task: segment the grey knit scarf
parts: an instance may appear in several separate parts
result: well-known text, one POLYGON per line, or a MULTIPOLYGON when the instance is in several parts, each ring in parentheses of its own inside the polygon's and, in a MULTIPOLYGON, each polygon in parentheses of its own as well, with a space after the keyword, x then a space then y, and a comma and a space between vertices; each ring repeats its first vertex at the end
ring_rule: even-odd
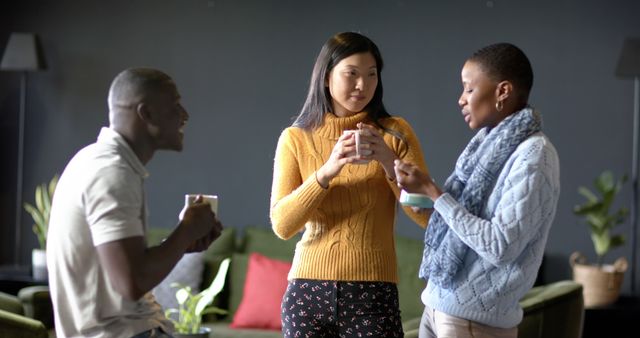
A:
MULTIPOLYGON (((472 214, 478 217, 486 204, 486 201, 494 186, 495 182, 505 163, 517 146, 531 135, 541 130, 542 121, 540 115, 529 107, 507 117, 492 129, 484 128, 473 137, 458 159, 454 171, 446 181, 443 190, 448 193, 472 214)), ((444 218, 435 210, 430 219, 425 235, 423 257, 419 273, 420 278, 426 279, 445 289, 450 289, 455 286, 453 282, 456 274, 461 270, 468 247, 449 227, 444 218)))

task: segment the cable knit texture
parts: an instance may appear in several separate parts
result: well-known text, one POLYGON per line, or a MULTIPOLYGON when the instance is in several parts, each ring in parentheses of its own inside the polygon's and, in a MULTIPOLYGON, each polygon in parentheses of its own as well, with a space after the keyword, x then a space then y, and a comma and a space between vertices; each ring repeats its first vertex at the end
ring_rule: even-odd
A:
POLYGON ((560 191, 559 172, 559 162, 556 150, 544 134, 539 131, 521 143, 506 161, 487 200, 486 205, 478 216, 472 214, 450 195, 446 193, 436 200, 434 207, 451 229, 468 248, 461 271, 455 276, 454 287, 448 290, 430 282, 422 294, 422 300, 429 307, 448 314, 496 327, 508 328, 516 326, 522 319, 522 310, 518 302, 534 283, 543 255, 548 235, 555 213, 560 191))
MULTIPOLYGON (((382 166, 376 160, 365 164, 346 164, 339 175, 332 179, 328 189, 322 188, 316 180, 316 172, 328 159, 338 139, 345 130, 355 129, 358 122, 373 123, 367 120, 367 114, 363 112, 350 117, 340 118, 326 112, 323 126, 311 132, 295 127, 286 128, 280 136, 274 161, 274 172, 271 199, 271 220, 274 232, 283 239, 288 239, 304 229, 304 234, 297 246, 289 279, 297 278, 350 281, 376 281, 397 282, 397 272, 394 242, 394 219, 399 190, 395 182, 388 179, 382 166)), ((379 121, 383 127, 401 134, 404 140, 387 133, 382 134, 386 143, 398 157, 416 164, 426 170, 419 143, 409 124, 403 118, 391 117, 379 121)), ((406 207, 405 211, 416 223, 426 226, 426 215, 415 213, 406 207)))
MULTIPOLYGON (((522 141, 541 129, 541 119, 539 115, 528 107, 507 117, 494 128, 483 128, 469 143, 458 159, 454 170, 445 183, 443 190, 448 193, 465 207, 470 214, 479 215, 505 162, 522 141)), ((463 264, 468 248, 449 228, 442 216, 436 211, 432 215, 429 221, 429 227, 425 233, 423 258, 420 269, 420 277, 447 289, 453 287, 455 275, 459 272, 463 264)))

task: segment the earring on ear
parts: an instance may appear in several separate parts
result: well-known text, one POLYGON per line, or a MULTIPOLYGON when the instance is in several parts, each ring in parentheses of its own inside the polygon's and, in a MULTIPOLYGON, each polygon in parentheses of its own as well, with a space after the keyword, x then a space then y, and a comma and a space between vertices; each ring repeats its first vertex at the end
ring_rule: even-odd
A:
POLYGON ((503 108, 504 104, 503 101, 497 101, 495 105, 495 107, 499 113, 500 112, 504 109, 503 108))

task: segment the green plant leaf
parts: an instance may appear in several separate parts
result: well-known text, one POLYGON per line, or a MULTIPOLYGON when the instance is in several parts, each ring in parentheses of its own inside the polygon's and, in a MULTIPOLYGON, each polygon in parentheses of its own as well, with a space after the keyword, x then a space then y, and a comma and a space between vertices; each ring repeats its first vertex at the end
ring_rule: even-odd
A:
POLYGON ((165 311, 165 316, 174 323, 174 327, 178 333, 195 333, 199 332, 203 313, 208 313, 227 314, 226 310, 221 309, 208 305, 212 303, 216 295, 223 289, 230 261, 229 257, 222 262, 214 279, 208 288, 197 294, 193 295, 191 287, 183 285, 179 283, 171 283, 171 287, 177 287, 176 296, 179 305, 179 309, 170 309, 165 311), (179 314, 177 320, 174 320, 175 314, 179 314))
POLYGON ((56 174, 49 183, 48 190, 49 196, 52 198, 54 195, 56 187, 59 180, 59 176, 60 175, 56 174))
POLYGON ((591 213, 597 212, 602 208, 602 204, 600 203, 594 203, 588 202, 587 204, 575 206, 574 209, 574 213, 580 215, 585 215, 591 213))
POLYGON ((614 178, 612 172, 607 170, 603 172, 596 178, 595 183, 596 188, 603 194, 615 188, 614 178))
POLYGON ((212 303, 216 295, 221 291, 224 286, 228 269, 230 262, 231 258, 227 258, 221 262, 220 266, 216 275, 209 287, 201 292, 202 298, 198 302, 195 311, 196 315, 201 315, 206 306, 212 303))
POLYGON ((587 188, 582 186, 581 185, 578 189, 578 192, 582 195, 590 202, 594 203, 598 201, 598 197, 587 188))
POLYGON ((46 231, 36 224, 33 224, 32 229, 35 234, 36 234, 41 249, 45 250, 46 248, 46 231))
POLYGON ((629 210, 626 208, 622 208, 618 210, 615 215, 615 223, 617 224, 623 224, 626 218, 629 213, 629 210))
POLYGON ((176 309, 166 309, 164 313, 166 318, 170 320, 175 324, 178 322, 172 318, 172 314, 179 314, 179 311, 176 309))
POLYGON ((600 235, 592 234, 591 238, 597 255, 599 256, 603 256, 609 251, 610 247, 610 238, 608 234, 604 234, 600 235))
POLYGON ((624 236, 622 235, 616 235, 612 237, 611 236, 610 247, 612 248, 620 246, 624 244, 625 242, 626 241, 624 236))
POLYGON ((593 235, 600 236, 606 231, 608 230, 601 228, 600 228, 590 224, 590 230, 592 234, 593 235))
POLYGON ((178 302, 178 304, 184 304, 190 296, 190 292, 186 289, 184 288, 180 288, 176 293, 176 298, 178 302))
POLYGON ((221 308, 210 306, 212 307, 207 307, 202 311, 201 315, 208 314, 218 314, 223 315, 228 314, 228 312, 227 310, 219 309, 221 308))
POLYGON ((35 200, 37 209, 41 211, 44 211, 43 191, 43 189, 42 185, 38 185, 36 188, 35 193, 35 200))
POLYGON ((584 187, 579 187, 578 193, 587 199, 584 204, 575 206, 573 211, 577 215, 583 216, 590 229, 590 236, 592 240, 596 254, 598 255, 598 263, 601 264, 604 256, 613 248, 624 243, 624 236, 611 234, 611 230, 616 226, 625 222, 628 215, 628 209, 623 207, 612 213, 610 209, 614 202, 615 198, 628 178, 625 174, 617 181, 612 172, 607 170, 598 175, 594 181, 594 186, 599 195, 584 187))
POLYGON ((587 222, 595 227, 600 229, 605 228, 607 224, 605 216, 595 213, 590 213, 586 215, 587 222))
POLYGON ((33 219, 35 224, 32 228, 37 237, 41 248, 46 250, 46 239, 52 202, 59 175, 56 174, 49 183, 43 183, 36 186, 35 193, 35 206, 28 203, 24 203, 25 210, 30 214, 33 219))
POLYGON ((36 224, 42 224, 44 223, 44 219, 41 213, 41 211, 32 205, 28 203, 24 203, 24 207, 27 212, 31 215, 33 219, 36 224))

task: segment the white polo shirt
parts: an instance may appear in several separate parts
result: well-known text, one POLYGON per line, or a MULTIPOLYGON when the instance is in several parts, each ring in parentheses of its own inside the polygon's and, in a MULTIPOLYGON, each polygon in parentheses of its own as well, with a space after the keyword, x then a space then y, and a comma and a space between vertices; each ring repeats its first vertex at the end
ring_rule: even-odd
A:
POLYGON ((146 169, 121 135, 109 128, 102 128, 96 143, 90 145, 79 151, 68 164, 59 180, 52 205, 47 241, 47 257, 50 290, 55 312, 55 325, 57 337, 130 337, 136 334, 159 326, 170 332, 172 326, 165 318, 161 309, 150 292, 136 302, 128 301, 112 287, 110 280, 99 261, 96 246, 109 242, 135 236, 144 236, 146 228, 146 209, 143 181, 148 175, 146 169))

